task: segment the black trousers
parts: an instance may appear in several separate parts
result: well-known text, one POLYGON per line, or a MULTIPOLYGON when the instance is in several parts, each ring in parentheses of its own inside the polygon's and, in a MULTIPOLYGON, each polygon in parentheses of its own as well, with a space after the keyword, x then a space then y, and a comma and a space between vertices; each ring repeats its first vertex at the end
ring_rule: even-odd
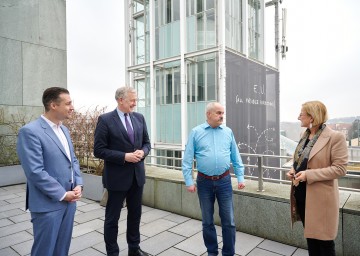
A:
MULTIPOLYGON (((335 256, 335 245, 334 240, 330 240, 326 241, 322 240, 307 238, 308 251, 309 255, 310 256, 335 256)), ((304 227, 305 227, 305 202, 299 201, 297 199, 296 204, 297 202, 297 208, 302 222, 304 227)))
POLYGON ((139 229, 142 209, 142 202, 143 186, 139 187, 137 184, 135 176, 133 182, 133 183, 128 191, 118 191, 108 190, 108 199, 105 212, 104 233, 104 238, 106 247, 107 255, 115 256, 119 255, 119 247, 117 242, 118 230, 118 222, 120 217, 120 213, 125 199, 127 204, 127 225, 126 236, 129 250, 136 250, 139 248, 140 240, 140 233, 139 229))

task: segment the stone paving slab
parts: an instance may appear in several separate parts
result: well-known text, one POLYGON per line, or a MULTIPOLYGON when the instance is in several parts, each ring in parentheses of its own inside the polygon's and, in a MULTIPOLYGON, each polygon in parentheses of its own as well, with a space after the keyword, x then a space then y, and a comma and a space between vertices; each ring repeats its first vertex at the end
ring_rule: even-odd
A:
POLYGON ((146 235, 144 236, 150 237, 154 236, 169 229, 169 228, 173 227, 178 224, 176 223, 168 220, 162 219, 159 219, 155 220, 153 222, 147 223, 141 226, 140 229, 141 234, 146 235))
POLYGON ((95 219, 99 218, 104 217, 105 211, 105 209, 101 208, 99 209, 97 209, 83 213, 79 213, 75 216, 75 220, 74 221, 78 223, 82 223, 95 219))
POLYGON ((33 239, 32 235, 28 233, 25 231, 21 231, 21 232, 3 237, 0 238, 0 249, 1 249, 18 244, 20 244, 26 241, 31 240, 33 239))
POLYGON ((165 251, 157 255, 160 256, 171 256, 169 255, 174 256, 193 256, 193 255, 188 253, 172 247, 165 251))
POLYGON ((4 237, 9 235, 18 233, 19 232, 24 231, 32 227, 32 223, 30 222, 21 222, 19 223, 15 223, 17 224, 10 225, 3 227, 0 228, 0 237, 4 237))
POLYGON ((246 255, 249 253, 263 241, 264 241, 264 239, 259 237, 240 232, 237 232, 236 234, 235 253, 241 255, 246 255))
POLYGON ((141 249, 153 255, 157 255, 172 247, 173 246, 186 239, 187 238, 167 231, 161 233, 149 238, 143 242, 141 244, 141 249))
POLYGON ((203 241, 202 233, 200 232, 193 236, 174 246, 176 248, 186 252, 190 253, 194 255, 201 255, 207 251, 203 241))
POLYGON ((14 216, 20 215, 25 213, 26 212, 20 209, 11 209, 11 210, 0 212, 0 219, 7 218, 14 216))
POLYGON ((28 221, 30 222, 31 218, 31 216, 30 212, 24 212, 26 213, 10 217, 9 218, 12 222, 16 223, 28 221))
POLYGON ((274 241, 269 240, 265 240, 257 247, 268 251, 269 251, 281 254, 286 256, 290 256, 293 255, 293 254, 297 248, 295 247, 279 243, 274 241))
POLYGON ((0 249, 0 255, 5 256, 16 256, 20 255, 9 247, 6 248, 2 249, 0 249))
POLYGON ((77 237, 73 238, 71 242, 69 253, 70 255, 84 250, 97 244, 101 241, 103 240, 103 235, 99 234, 98 232, 94 231, 95 232, 88 233, 84 235, 77 237))
MULTIPOLYGON (((206 249, 203 242, 202 233, 202 225, 201 221, 193 219, 169 212, 144 206, 140 225, 141 239, 141 248, 152 255, 171 256, 207 256, 206 249)), ((30 213, 24 211, 25 185, 18 185, 13 187, 5 187, 0 188, 0 194, 4 200, 0 200, 0 256, 10 256, 29 255, 33 241, 33 235, 30 213)), ((69 255, 74 256, 95 256, 106 255, 105 244, 103 238, 103 228, 105 209, 96 202, 84 198, 77 203, 78 207, 76 213, 72 240, 69 255)), ((240 232, 237 232, 236 239, 235 256, 275 256, 282 255, 303 256, 307 255, 307 251, 302 249, 282 244, 240 232)), ((120 216, 118 241, 120 249, 120 256, 126 256, 128 251, 126 239, 126 227, 127 209, 123 208, 120 216)), ((215 226, 218 235, 219 249, 221 256, 222 240, 221 226, 215 226)))
POLYGON ((74 225, 72 237, 77 237, 83 235, 87 233, 90 233, 104 226, 104 222, 98 219, 95 219, 90 221, 80 224, 76 226, 75 227, 74 225))
POLYGON ((27 255, 31 253, 32 243, 33 245, 33 239, 30 240, 25 242, 23 242, 23 243, 12 246, 12 250, 13 248, 18 254, 23 255, 27 255))
POLYGON ((196 220, 191 219, 187 221, 176 226, 176 227, 169 229, 169 231, 186 237, 190 237, 199 232, 202 230, 202 222, 198 220, 196 220))
POLYGON ((283 254, 278 254, 273 252, 267 251, 263 249, 257 248, 256 248, 250 252, 247 256, 279 256, 283 254))

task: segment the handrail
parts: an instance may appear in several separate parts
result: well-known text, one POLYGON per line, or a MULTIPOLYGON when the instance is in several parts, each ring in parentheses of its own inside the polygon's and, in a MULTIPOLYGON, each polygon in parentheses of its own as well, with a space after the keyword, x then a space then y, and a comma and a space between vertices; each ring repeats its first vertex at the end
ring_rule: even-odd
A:
MULTIPOLYGON (((265 192, 264 185, 264 181, 275 182, 281 184, 291 184, 291 181, 281 178, 281 174, 279 179, 274 178, 264 177, 264 172, 267 170, 272 170, 276 171, 281 172, 289 171, 291 167, 289 166, 285 166, 279 164, 279 166, 269 166, 264 164, 264 160, 274 158, 272 159, 285 160, 290 160, 293 158, 290 156, 267 155, 244 153, 239 154, 243 157, 256 157, 257 164, 248 164, 244 163, 245 168, 255 168, 258 172, 258 176, 248 175, 244 175, 247 179, 258 180, 258 187, 257 191, 261 192, 265 192)), ((173 165, 164 164, 158 163, 150 163, 153 161, 147 161, 146 164, 149 165, 169 168, 177 170, 181 170, 181 165, 175 165, 175 161, 182 161, 182 158, 176 157, 160 156, 148 155, 148 158, 162 159, 167 160, 172 160, 173 165)), ((346 191, 360 192, 360 189, 355 188, 343 187, 339 187, 339 189, 346 191)), ((347 173, 345 177, 351 178, 360 179, 360 170, 359 175, 350 173, 347 173)), ((360 161, 350 161, 348 166, 355 165, 360 165, 360 161)))

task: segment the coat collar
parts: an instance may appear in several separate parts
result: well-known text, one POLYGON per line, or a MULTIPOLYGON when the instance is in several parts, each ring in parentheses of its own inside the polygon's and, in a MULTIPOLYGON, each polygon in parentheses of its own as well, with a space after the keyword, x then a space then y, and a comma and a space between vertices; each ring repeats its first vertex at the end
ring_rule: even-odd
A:
POLYGON ((310 161, 313 156, 317 153, 323 148, 324 148, 329 141, 330 140, 330 136, 332 131, 328 126, 326 126, 320 135, 313 147, 311 151, 310 152, 308 161, 310 161))
MULTIPOLYGON (((112 117, 114 120, 116 124, 116 127, 120 127, 120 131, 121 131, 124 137, 128 139, 129 143, 131 143, 131 142, 126 129, 123 124, 118 114, 117 109, 115 109, 112 113, 112 117)), ((134 139, 136 142, 136 135, 135 131, 137 128, 137 123, 133 120, 135 119, 133 113, 129 113, 129 116, 132 122, 132 124, 134 132, 134 139)))
MULTIPOLYGON (((41 117, 39 119, 41 127, 44 129, 45 134, 46 134, 51 138, 61 151, 66 157, 66 159, 68 159, 70 161, 68 157, 64 148, 59 139, 56 135, 53 130, 47 122, 41 117)), ((67 140, 69 139, 68 138, 61 125, 60 127, 63 131, 67 140)), ((68 141, 69 145, 70 147, 70 145, 69 141, 68 141)))

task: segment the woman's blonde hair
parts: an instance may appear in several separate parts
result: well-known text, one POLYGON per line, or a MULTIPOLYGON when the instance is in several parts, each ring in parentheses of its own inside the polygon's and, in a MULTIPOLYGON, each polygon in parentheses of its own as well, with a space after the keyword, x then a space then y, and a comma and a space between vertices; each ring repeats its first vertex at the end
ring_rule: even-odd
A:
POLYGON ((321 102, 319 101, 310 101, 303 104, 302 105, 303 110, 309 115, 313 118, 313 126, 316 126, 325 123, 328 119, 328 115, 326 106, 321 102))

